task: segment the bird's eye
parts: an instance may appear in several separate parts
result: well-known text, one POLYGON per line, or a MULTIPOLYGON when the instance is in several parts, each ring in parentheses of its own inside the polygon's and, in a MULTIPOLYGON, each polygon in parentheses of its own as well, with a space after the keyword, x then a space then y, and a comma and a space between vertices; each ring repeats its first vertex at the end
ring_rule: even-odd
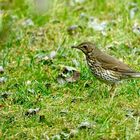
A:
POLYGON ((84 45, 83 48, 87 49, 88 48, 87 45, 84 45))

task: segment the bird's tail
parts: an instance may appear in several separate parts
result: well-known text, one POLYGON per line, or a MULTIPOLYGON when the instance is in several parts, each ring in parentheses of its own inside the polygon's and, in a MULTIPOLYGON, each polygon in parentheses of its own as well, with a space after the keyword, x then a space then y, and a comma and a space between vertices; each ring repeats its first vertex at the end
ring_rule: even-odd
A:
POLYGON ((135 72, 133 73, 126 73, 124 74, 132 78, 140 78, 140 72, 135 72))

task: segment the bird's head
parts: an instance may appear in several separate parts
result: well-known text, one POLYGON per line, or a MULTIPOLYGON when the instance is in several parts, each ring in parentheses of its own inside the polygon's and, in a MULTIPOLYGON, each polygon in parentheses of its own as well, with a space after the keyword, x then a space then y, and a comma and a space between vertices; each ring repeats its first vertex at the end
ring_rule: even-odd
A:
POLYGON ((87 54, 91 52, 95 49, 95 45, 92 43, 88 42, 84 42, 76 46, 72 46, 72 48, 76 48, 80 50, 85 54, 87 55, 87 54))

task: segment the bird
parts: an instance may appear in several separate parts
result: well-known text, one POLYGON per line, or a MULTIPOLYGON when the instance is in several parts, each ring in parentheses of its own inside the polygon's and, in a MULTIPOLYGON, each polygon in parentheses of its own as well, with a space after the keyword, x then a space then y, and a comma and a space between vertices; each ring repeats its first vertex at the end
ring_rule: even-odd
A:
POLYGON ((126 64, 114 57, 108 54, 107 54, 99 49, 97 47, 94 43, 90 42, 83 42, 78 45, 72 46, 72 48, 75 48, 80 50, 85 54, 87 63, 91 71, 96 78, 97 79, 111 86, 110 92, 111 96, 114 96, 114 92, 116 88, 117 83, 124 79, 135 78, 140 78, 140 72, 138 72, 132 69, 126 64))

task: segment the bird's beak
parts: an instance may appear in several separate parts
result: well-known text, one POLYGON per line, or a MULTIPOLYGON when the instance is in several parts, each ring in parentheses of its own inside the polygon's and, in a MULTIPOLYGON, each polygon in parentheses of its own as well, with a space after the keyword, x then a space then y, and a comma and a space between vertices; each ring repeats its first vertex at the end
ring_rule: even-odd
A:
POLYGON ((71 48, 77 48, 77 46, 71 46, 71 48))

